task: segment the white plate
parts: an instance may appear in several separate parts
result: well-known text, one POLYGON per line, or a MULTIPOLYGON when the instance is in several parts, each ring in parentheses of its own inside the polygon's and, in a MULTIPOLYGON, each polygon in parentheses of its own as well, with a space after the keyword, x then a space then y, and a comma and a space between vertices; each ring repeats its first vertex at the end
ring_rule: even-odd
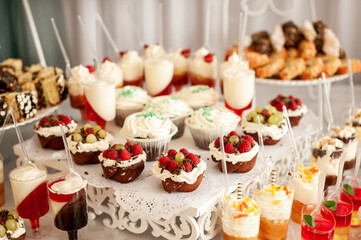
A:
MULTIPOLYGON (((287 86, 307 86, 316 85, 318 84, 318 80, 317 79, 311 80, 294 80, 286 81, 279 79, 270 79, 260 78, 256 78, 256 83, 266 84, 268 85, 287 86)), ((345 74, 341 75, 337 75, 330 77, 327 78, 327 80, 331 82, 335 82, 347 79, 349 78, 349 74, 345 74)))

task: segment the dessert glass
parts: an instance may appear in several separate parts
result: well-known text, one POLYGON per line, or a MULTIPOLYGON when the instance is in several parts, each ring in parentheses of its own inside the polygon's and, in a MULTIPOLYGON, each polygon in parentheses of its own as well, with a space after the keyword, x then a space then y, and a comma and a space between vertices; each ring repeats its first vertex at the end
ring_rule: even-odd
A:
POLYGON ((174 67, 173 62, 167 60, 162 58, 153 58, 145 60, 145 76, 146 88, 149 95, 153 97, 171 94, 172 90, 172 83, 173 71, 174 67))

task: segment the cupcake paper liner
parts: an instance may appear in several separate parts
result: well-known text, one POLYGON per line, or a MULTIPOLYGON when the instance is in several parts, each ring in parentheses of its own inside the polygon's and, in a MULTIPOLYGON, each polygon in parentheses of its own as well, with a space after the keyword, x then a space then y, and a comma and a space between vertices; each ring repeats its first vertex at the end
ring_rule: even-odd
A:
POLYGON ((118 126, 122 127, 127 116, 137 112, 139 112, 144 108, 142 107, 138 108, 132 109, 118 109, 117 107, 116 112, 115 122, 118 126))

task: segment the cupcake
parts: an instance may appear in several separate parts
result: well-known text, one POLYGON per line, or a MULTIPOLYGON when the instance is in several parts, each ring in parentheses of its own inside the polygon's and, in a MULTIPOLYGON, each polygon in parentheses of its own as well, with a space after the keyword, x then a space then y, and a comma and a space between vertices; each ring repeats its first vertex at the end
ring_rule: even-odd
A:
POLYGON ((331 138, 328 136, 326 136, 312 143, 311 150, 311 161, 316 164, 317 168, 321 169, 321 171, 325 171, 326 174, 325 189, 329 186, 337 184, 336 183, 338 171, 341 155, 343 151, 343 142, 336 138, 331 138))
POLYGON ((177 128, 168 117, 160 115, 156 113, 152 112, 140 112, 129 115, 125 120, 123 127, 120 132, 122 136, 132 143, 136 144, 140 144, 147 155, 147 161, 155 161, 160 155, 165 153, 168 149, 168 145, 171 139, 177 132, 177 128))
POLYGON ((75 129, 72 135, 67 138, 68 145, 72 155, 75 163, 79 165, 86 164, 95 164, 99 163, 98 155, 99 156, 103 150, 104 151, 109 148, 110 145, 113 140, 113 136, 109 133, 104 130, 98 125, 93 127, 89 124, 85 124, 82 128, 75 129))
POLYGON ((193 191, 198 188, 202 180, 206 167, 206 163, 200 159, 200 156, 190 153, 184 148, 178 152, 174 149, 170 149, 167 154, 161 157, 158 161, 153 164, 152 169, 152 175, 160 179, 161 179, 164 190, 170 193, 174 191, 187 192, 193 191))
POLYGON ((131 85, 142 87, 143 83, 143 60, 138 54, 136 51, 129 51, 125 52, 121 52, 121 58, 118 64, 122 70, 123 71, 124 85, 124 86, 131 85))
POLYGON ((271 105, 277 109, 277 111, 283 112, 283 106, 286 106, 287 110, 287 112, 290 122, 291 126, 297 126, 299 123, 304 114, 306 114, 307 110, 307 106, 303 104, 301 100, 299 98, 295 98, 291 95, 287 97, 286 97, 282 95, 278 95, 276 98, 270 101, 270 105, 271 105))
POLYGON ((19 213, 15 210, 7 211, 9 210, 1 210, 0 213, 0 239, 3 240, 25 240, 26 235, 26 231, 23 219, 19 217, 19 213))
POLYGON ((173 79, 172 78, 173 87, 174 85, 176 91, 179 91, 182 87, 188 83, 189 62, 189 58, 191 53, 191 49, 187 49, 181 50, 183 49, 179 49, 176 51, 168 54, 168 56, 169 60, 173 62, 174 66, 173 79))
POLYGON ((50 115, 44 117, 35 125, 34 130, 36 132, 39 139, 40 143, 43 148, 48 148, 58 150, 64 149, 64 144, 62 138, 62 133, 59 125, 63 125, 64 133, 68 136, 75 130, 77 126, 76 122, 70 118, 64 115, 50 115))
POLYGON ((223 107, 216 106, 212 107, 207 107, 201 108, 197 110, 189 117, 184 121, 189 128, 196 145, 200 148, 205 150, 209 150, 209 144, 219 136, 221 128, 222 127, 223 132, 229 132, 235 129, 240 121, 240 117, 235 114, 231 111, 223 107))
POLYGON ((278 112, 273 106, 269 106, 266 110, 261 107, 257 106, 254 110, 249 112, 246 117, 242 119, 242 128, 244 133, 251 136, 259 143, 258 136, 258 129, 257 116, 259 116, 261 125, 261 129, 263 140, 264 145, 273 145, 279 142, 282 137, 288 132, 288 127, 287 129, 286 121, 283 116, 282 112, 278 112))
POLYGON ((214 105, 218 102, 219 98, 219 94, 212 88, 206 85, 195 85, 197 86, 192 86, 181 89, 180 91, 175 94, 175 96, 179 96, 182 100, 186 101, 194 110, 196 110, 203 107, 209 107, 214 105))
POLYGON ((330 131, 330 136, 333 138, 337 138, 343 142, 343 152, 345 155, 345 157, 344 170, 348 170, 353 168, 355 161, 357 150, 357 146, 358 140, 356 137, 356 129, 349 124, 343 127, 339 127, 333 128, 331 132, 330 131))
POLYGON ((144 164, 146 160, 146 154, 142 148, 139 144, 133 144, 128 141, 125 145, 121 144, 115 144, 111 147, 100 154, 98 158, 101 163, 105 178, 114 180, 118 182, 124 183, 128 183, 133 181, 139 177, 142 172, 144 168, 144 164))
POLYGON ((177 127, 179 131, 171 138, 175 139, 183 136, 184 131, 185 127, 185 119, 190 116, 193 112, 193 110, 186 102, 182 100, 178 97, 164 96, 160 96, 162 97, 157 97, 150 100, 147 104, 143 111, 148 112, 154 112, 161 115, 168 117, 177 127))
MULTIPOLYGON (((257 157, 259 149, 258 145, 251 136, 247 135, 239 136, 236 131, 231 131, 228 135, 223 137, 225 154, 225 159, 228 173, 232 172, 241 173, 245 173, 250 171, 254 167, 257 157)), ((210 153, 212 160, 218 163, 218 166, 221 172, 222 170, 222 155, 220 139, 219 137, 209 145, 210 153)))
POLYGON ((136 112, 140 112, 143 109, 147 102, 150 98, 147 94, 147 92, 142 89, 142 88, 134 86, 125 86, 125 87, 118 89, 116 89, 116 116, 115 121, 118 126, 122 127, 124 123, 125 118, 129 115, 136 112))
POLYGON ((359 139, 361 139, 361 109, 356 109, 351 116, 347 119, 347 123, 351 123, 353 127, 355 127, 357 131, 358 140, 359 139))
POLYGON ((196 52, 195 57, 190 63, 190 67, 191 81, 192 85, 207 85, 214 88, 217 76, 217 57, 206 49, 207 48, 202 47, 196 52))

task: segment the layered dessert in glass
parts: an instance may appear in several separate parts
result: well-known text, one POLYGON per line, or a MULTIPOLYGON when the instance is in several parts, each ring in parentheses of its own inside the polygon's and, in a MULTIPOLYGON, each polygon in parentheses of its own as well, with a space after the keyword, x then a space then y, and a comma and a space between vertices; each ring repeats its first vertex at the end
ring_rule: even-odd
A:
POLYGON ((170 61, 165 58, 151 58, 145 60, 145 76, 146 88, 149 95, 153 97, 171 94, 172 90, 172 81, 174 68, 174 64, 170 61))
POLYGON ((358 139, 361 139, 361 109, 356 109, 352 114, 347 120, 347 123, 351 123, 353 127, 355 127, 357 131, 357 132, 358 139))
POLYGON ((192 85, 207 85, 214 88, 215 86, 217 75, 217 57, 212 53, 208 50, 206 48, 202 47, 195 53, 195 57, 191 60, 190 65, 190 76, 192 85))
POLYGON ((131 50, 123 53, 118 64, 122 70, 123 71, 124 85, 125 86, 130 85, 142 87, 143 83, 143 75, 144 65, 143 60, 138 54, 136 51, 131 50))
POLYGON ((174 85, 176 91, 179 91, 183 86, 188 84, 189 63, 190 62, 189 58, 191 53, 190 49, 186 49, 182 50, 183 49, 179 49, 174 52, 169 53, 168 56, 169 60, 173 62, 174 66, 173 79, 172 78, 173 87, 174 85))

